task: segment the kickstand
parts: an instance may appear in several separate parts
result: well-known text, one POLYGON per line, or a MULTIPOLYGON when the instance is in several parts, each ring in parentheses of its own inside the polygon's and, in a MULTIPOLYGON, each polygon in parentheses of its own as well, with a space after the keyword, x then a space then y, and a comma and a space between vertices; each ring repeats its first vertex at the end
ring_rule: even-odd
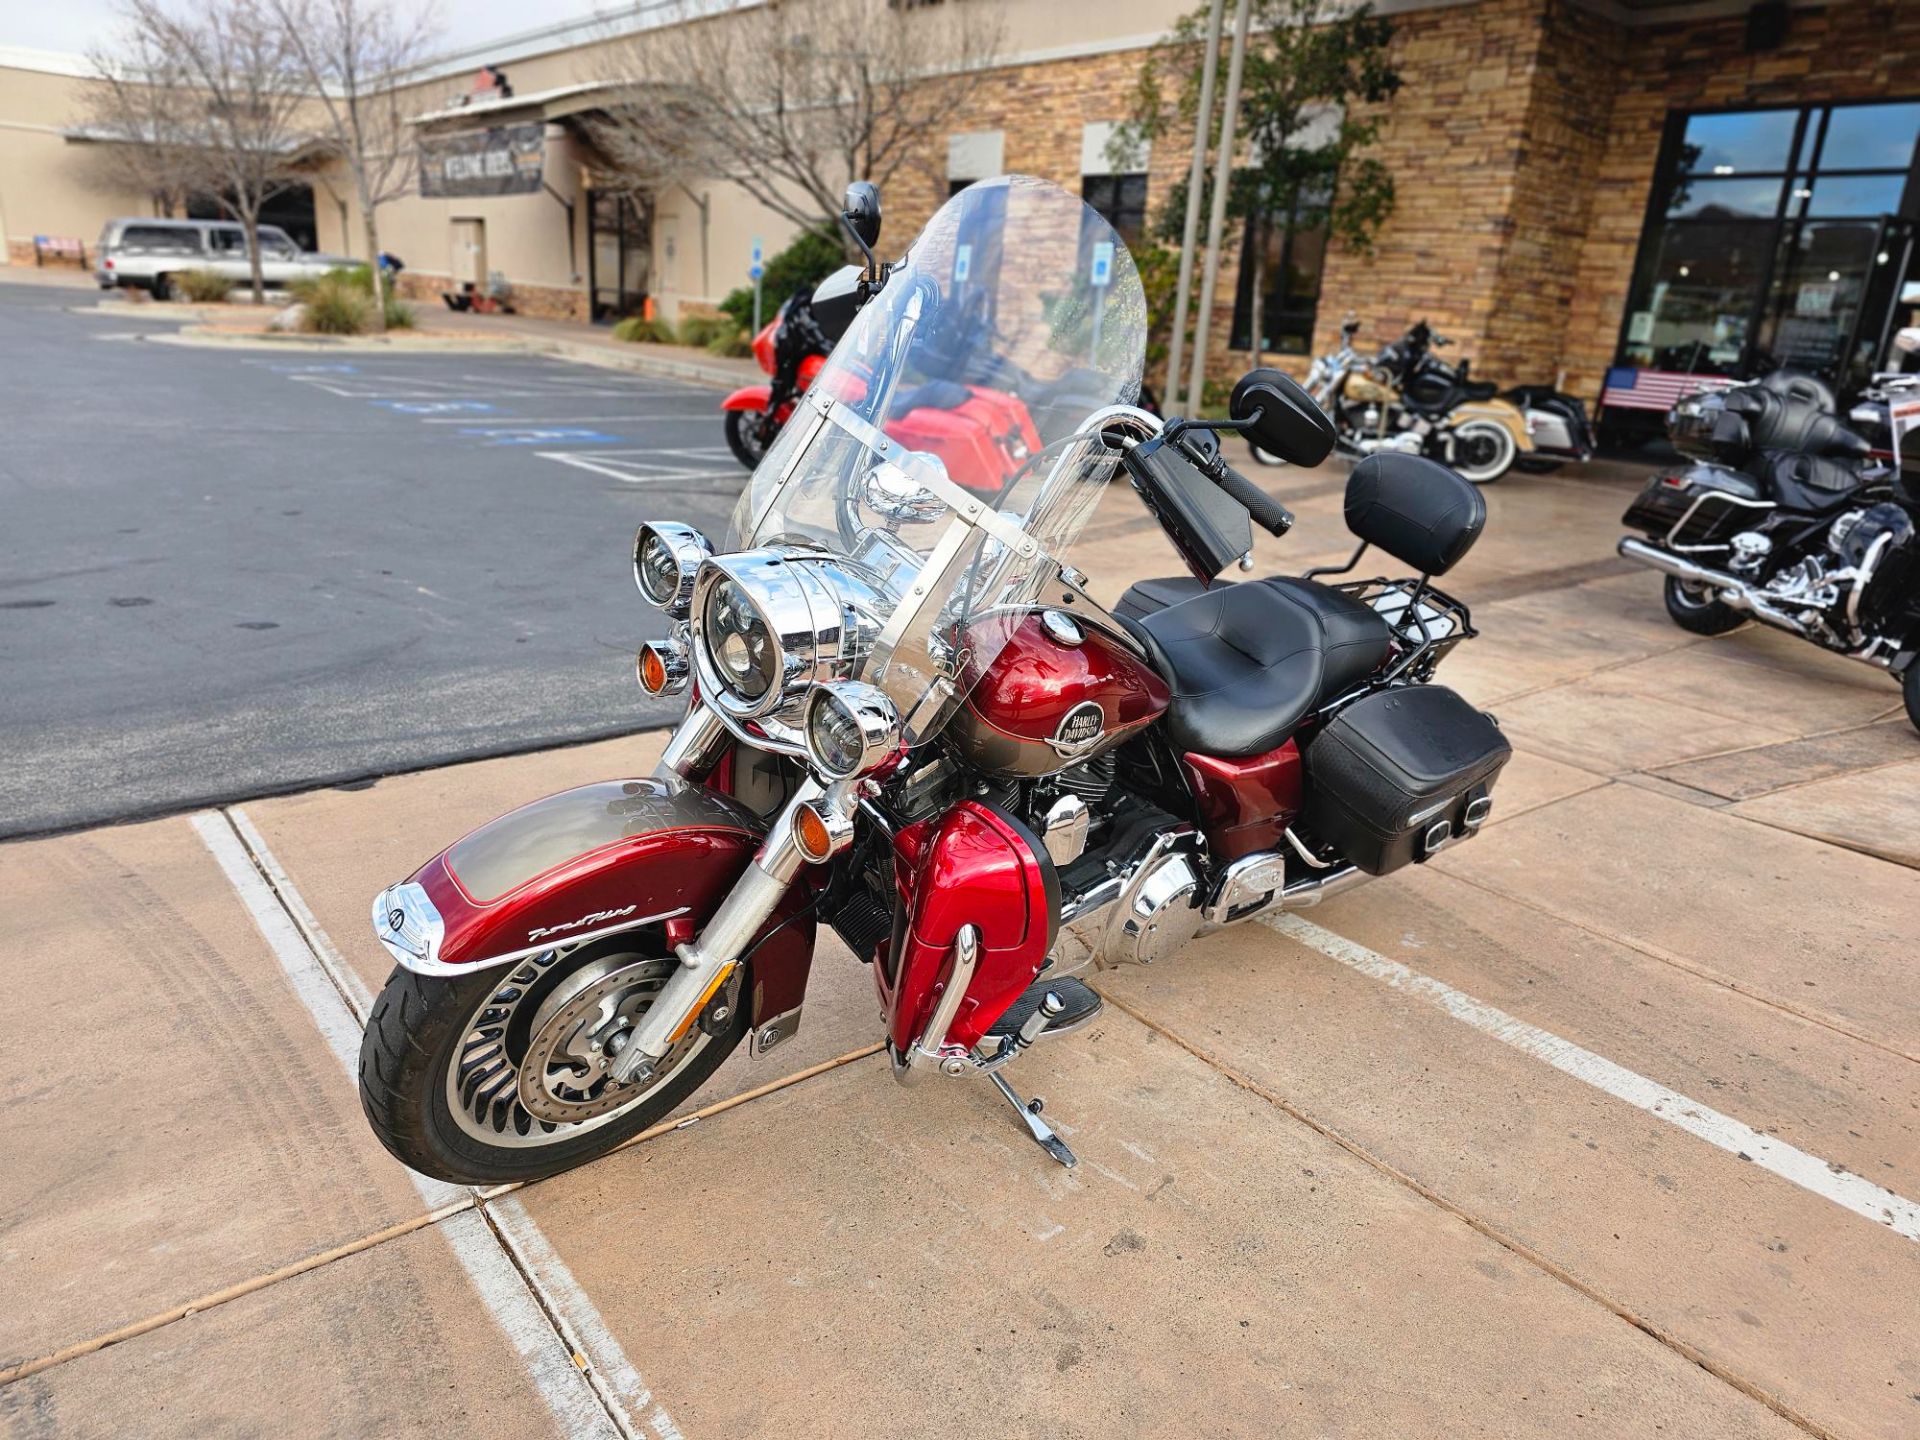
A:
POLYGON ((1054 1130, 1040 1117, 1041 1101, 1037 1098, 1031 1102, 1023 1101, 998 1072, 992 1072, 987 1076, 1003 1096, 1016 1110, 1027 1127, 1031 1136, 1052 1158, 1065 1167, 1072 1168, 1077 1164, 1076 1157, 1054 1130))

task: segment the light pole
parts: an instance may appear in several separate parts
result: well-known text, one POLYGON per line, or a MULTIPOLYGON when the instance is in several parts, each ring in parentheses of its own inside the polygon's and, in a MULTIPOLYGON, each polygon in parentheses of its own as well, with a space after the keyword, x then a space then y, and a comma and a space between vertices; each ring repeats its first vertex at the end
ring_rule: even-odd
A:
POLYGON ((1193 256, 1198 234, 1198 222, 1205 160, 1212 117, 1213 91, 1217 74, 1219 45, 1225 0, 1212 0, 1203 65, 1202 82, 1195 122, 1174 313, 1162 409, 1169 414, 1177 413, 1183 343, 1188 314, 1188 297, 1192 282, 1193 256))
POLYGON ((1250 0, 1236 0, 1235 26, 1216 166, 1199 308, 1195 320, 1195 335, 1187 402, 1192 409, 1203 393, 1207 338, 1219 268, 1219 252, 1234 154, 1234 143, 1246 46, 1250 23, 1250 0))

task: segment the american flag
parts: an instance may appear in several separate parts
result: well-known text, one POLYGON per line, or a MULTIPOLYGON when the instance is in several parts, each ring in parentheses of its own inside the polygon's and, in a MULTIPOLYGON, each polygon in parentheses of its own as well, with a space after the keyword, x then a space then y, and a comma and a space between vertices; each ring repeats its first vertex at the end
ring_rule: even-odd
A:
POLYGON ((1722 391, 1742 383, 1734 378, 1638 369, 1628 366, 1611 368, 1607 371, 1601 402, 1602 408, 1631 409, 1666 411, 1688 395, 1722 391))

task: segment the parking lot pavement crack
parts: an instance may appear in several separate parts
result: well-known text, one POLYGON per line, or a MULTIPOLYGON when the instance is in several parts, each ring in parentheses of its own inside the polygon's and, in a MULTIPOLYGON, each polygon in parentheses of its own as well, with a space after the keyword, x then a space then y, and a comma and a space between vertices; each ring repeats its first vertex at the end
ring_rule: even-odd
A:
MULTIPOLYGON (((1746 984, 1731 976, 1645 940, 1551 908, 1532 897, 1488 882, 1464 871, 1442 865, 1442 872, 1452 879, 1665 964, 1738 995, 1904 1061, 1920 1063, 1920 1055, 1887 1042, 1825 1014, 1746 984)), ((1755 824, 1762 823, 1723 809, 1718 812, 1755 824)), ((1867 856, 1889 864, 1883 857, 1867 856)))
POLYGON ((1363 1163, 1638 1330, 1739 1393, 1759 1403, 1817 1440, 1842 1440, 1838 1434, 1756 1382, 1741 1375, 1583 1277, 1379 1155, 1238 1068, 1213 1051, 1160 1022, 1133 1003, 1106 992, 1102 997, 1116 1008, 1201 1061, 1231 1083, 1262 1100, 1357 1158, 1363 1163))

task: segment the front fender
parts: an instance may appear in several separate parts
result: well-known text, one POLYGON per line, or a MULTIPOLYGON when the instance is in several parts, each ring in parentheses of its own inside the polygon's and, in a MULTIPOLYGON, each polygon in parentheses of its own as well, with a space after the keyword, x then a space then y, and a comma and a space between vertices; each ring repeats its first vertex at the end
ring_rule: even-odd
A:
MULTIPOLYGON (((372 919, 378 938, 403 967, 425 975, 448 976, 508 963, 551 948, 645 926, 660 926, 675 942, 695 935, 741 875, 764 837, 766 822, 729 796, 675 778, 600 782, 558 793, 505 814, 467 835, 374 899, 372 919)), ((751 963, 754 1023, 798 1007, 810 967, 813 927, 810 915, 799 915, 805 896, 789 893, 766 927, 751 963)))
POLYGON ((766 384, 754 384, 735 390, 722 401, 722 411, 744 411, 763 414, 768 410, 771 399, 771 387, 766 384))

